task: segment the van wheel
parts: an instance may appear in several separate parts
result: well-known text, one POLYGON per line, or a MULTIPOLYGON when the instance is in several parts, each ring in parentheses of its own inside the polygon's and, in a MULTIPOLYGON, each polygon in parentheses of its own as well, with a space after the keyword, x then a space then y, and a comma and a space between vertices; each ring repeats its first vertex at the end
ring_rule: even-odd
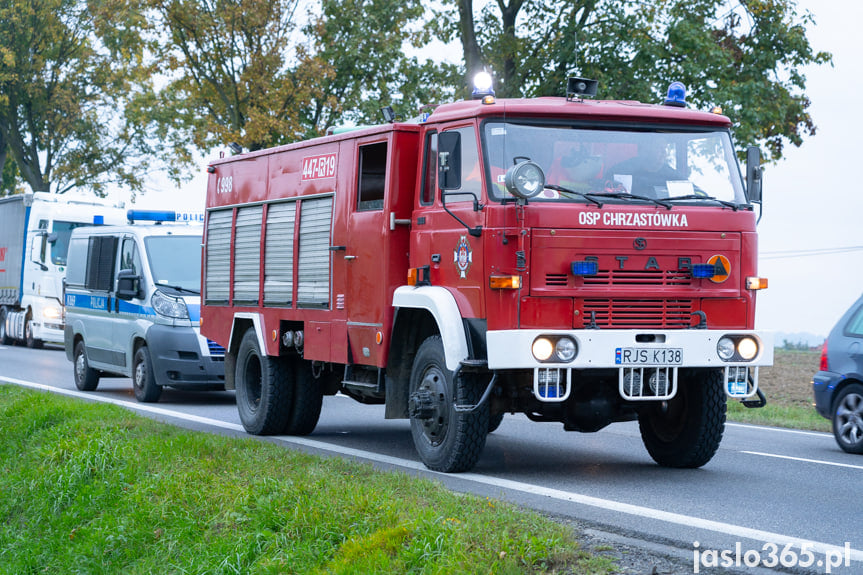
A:
POLYGON ((668 401, 654 402, 638 414, 639 426, 644 445, 653 459, 661 466, 676 468, 697 468, 706 464, 717 451, 723 435, 726 417, 726 397, 723 388, 724 375, 721 370, 689 372, 689 378, 682 373, 676 397, 668 401))
POLYGON ((317 425, 321 412, 323 395, 319 382, 312 373, 312 362, 297 358, 294 362, 294 381, 293 398, 290 418, 284 430, 285 435, 309 435, 317 425))
POLYGON ((262 354, 254 328, 250 328, 245 333, 238 349, 235 374, 236 400, 241 421, 247 432, 256 435, 266 435, 282 433, 287 429, 290 421, 293 390, 290 381, 292 369, 290 363, 279 358, 271 358, 262 354))
POLYGON ((8 336, 6 326, 7 312, 5 308, 0 308, 0 345, 12 345, 13 342, 11 337, 8 336))
POLYGON ((454 382, 453 373, 447 369, 442 341, 439 336, 431 336, 422 343, 415 357, 410 379, 408 408, 413 442, 422 462, 431 469, 444 472, 460 472, 469 470, 476 464, 484 447, 489 428, 489 408, 487 403, 473 412, 457 412, 454 407, 455 399, 460 404, 475 405, 480 398, 483 390, 473 376, 462 374, 454 382))
POLYGON ((32 324, 32 320, 30 315, 28 314, 25 320, 24 332, 25 340, 25 346, 32 349, 36 348, 37 349, 43 347, 43 341, 40 339, 36 339, 33 335, 32 324))
POLYGON ((162 387, 156 384, 151 359, 147 346, 141 346, 134 355, 132 376, 134 393, 136 398, 139 402, 149 403, 158 401, 162 392, 162 387))
POLYGON ((89 367, 83 340, 79 340, 75 345, 73 355, 74 380, 77 388, 82 391, 95 391, 99 382, 99 372, 89 367))

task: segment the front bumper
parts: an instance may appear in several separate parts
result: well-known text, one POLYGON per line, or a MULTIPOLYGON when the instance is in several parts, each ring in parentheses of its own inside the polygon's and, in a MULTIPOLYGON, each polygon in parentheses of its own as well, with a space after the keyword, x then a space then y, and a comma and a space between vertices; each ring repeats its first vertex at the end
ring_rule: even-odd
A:
POLYGON ((224 357, 212 356, 207 341, 194 327, 177 327, 158 325, 152 325, 147 331, 146 338, 157 384, 162 386, 185 387, 216 387, 224 385, 224 357))
POLYGON ((773 334, 748 330, 545 330, 530 329, 491 331, 487 332, 488 366, 490 370, 534 370, 534 394, 540 401, 562 401, 567 397, 573 370, 618 370, 620 395, 628 400, 668 400, 676 394, 677 370, 685 368, 706 368, 723 369, 725 373, 725 391, 728 396, 739 399, 751 397, 757 393, 758 367, 773 365, 773 334), (571 362, 540 362, 532 353, 533 342, 541 336, 552 337, 566 336, 575 341, 578 351, 571 362), (737 337, 750 336, 759 344, 757 352, 751 361, 723 361, 718 354, 716 345, 723 336, 737 337), (643 363, 628 363, 620 358, 624 357, 647 357, 643 363), (659 363, 651 360, 657 357, 676 357, 672 363, 659 363), (656 354, 657 350, 676 352, 656 354))

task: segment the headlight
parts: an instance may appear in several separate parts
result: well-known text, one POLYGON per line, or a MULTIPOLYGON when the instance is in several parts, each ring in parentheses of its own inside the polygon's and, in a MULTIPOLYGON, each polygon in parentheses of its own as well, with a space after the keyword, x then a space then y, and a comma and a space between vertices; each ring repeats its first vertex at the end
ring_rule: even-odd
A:
POLYGON ((49 319, 57 319, 61 317, 61 312, 59 308, 53 307, 46 307, 42 309, 42 314, 44 318, 49 319))
POLYGON ((737 343, 737 353, 746 361, 752 360, 756 355, 758 351, 758 346, 755 340, 749 337, 744 337, 737 343))
POLYGON ((722 337, 719 341, 717 345, 717 352, 720 358, 725 361, 728 361, 732 359, 734 355, 735 347, 734 343, 731 339, 727 337, 722 337))
POLYGON ((534 340, 532 347, 533 356, 540 362, 561 363, 567 363, 572 361, 577 355, 577 346, 574 340, 567 336, 558 336, 551 335, 547 336, 541 336, 534 340))
POLYGON ((187 308, 185 303, 182 299, 169 296, 158 290, 153 293, 151 300, 151 304, 156 313, 166 317, 178 319, 188 319, 189 317, 187 308))
POLYGON ((728 335, 721 338, 717 343, 717 355, 724 361, 731 361, 744 362, 751 361, 759 354, 759 344, 756 338, 746 335, 728 335))
POLYGON ((549 339, 542 337, 535 339, 532 347, 532 351, 535 358, 540 361, 547 361, 551 356, 554 349, 552 343, 549 339))
POLYGON ((519 198, 524 199, 532 198, 542 192, 545 186, 544 174, 539 165, 531 161, 527 160, 518 163, 507 170, 505 177, 505 184, 506 188, 510 193, 519 198))

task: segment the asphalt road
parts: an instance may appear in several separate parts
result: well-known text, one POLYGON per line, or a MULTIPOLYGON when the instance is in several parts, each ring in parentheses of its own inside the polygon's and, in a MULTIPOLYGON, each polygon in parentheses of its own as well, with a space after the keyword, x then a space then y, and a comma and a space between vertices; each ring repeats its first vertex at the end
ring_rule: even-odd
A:
MULTIPOLYGON (((489 436, 483 456, 471 473, 449 475, 426 471, 413 450, 408 421, 383 419, 383 406, 365 406, 341 395, 325 398, 321 419, 314 433, 304 438, 280 437, 268 439, 310 452, 361 459, 380 467, 434 478, 455 490, 508 500, 543 512, 650 551, 676 556, 687 572, 720 573, 722 565, 740 573, 863 573, 863 457, 844 454, 829 434, 777 429, 728 423, 719 453, 705 467, 695 470, 670 470, 654 465, 642 444, 636 423, 616 424, 594 434, 567 433, 560 424, 538 424, 517 415, 508 415, 499 429, 489 436)), ((0 347, 0 380, 88 399, 118 403, 153 417, 195 429, 243 435, 232 392, 182 392, 166 388, 159 403, 143 405, 135 401, 128 378, 102 378, 96 392, 80 393, 74 386, 71 363, 60 348, 34 350, 18 347, 0 347)))

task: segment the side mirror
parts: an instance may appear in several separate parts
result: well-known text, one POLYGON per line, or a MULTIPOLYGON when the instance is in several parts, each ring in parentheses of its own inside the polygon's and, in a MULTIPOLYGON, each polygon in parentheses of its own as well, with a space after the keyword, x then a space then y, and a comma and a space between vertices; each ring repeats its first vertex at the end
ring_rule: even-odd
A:
POLYGON ((746 182, 748 198, 750 202, 761 203, 762 199, 762 179, 761 156, 760 149, 756 146, 751 146, 747 148, 746 182))
POLYGON ((461 156, 460 133, 456 131, 442 132, 438 137, 438 179, 440 189, 445 190, 459 189, 461 186, 461 156))
POLYGON ((140 276, 136 275, 132 269, 123 269, 118 274, 118 283, 116 296, 120 299, 128 301, 139 296, 140 288, 140 276))

